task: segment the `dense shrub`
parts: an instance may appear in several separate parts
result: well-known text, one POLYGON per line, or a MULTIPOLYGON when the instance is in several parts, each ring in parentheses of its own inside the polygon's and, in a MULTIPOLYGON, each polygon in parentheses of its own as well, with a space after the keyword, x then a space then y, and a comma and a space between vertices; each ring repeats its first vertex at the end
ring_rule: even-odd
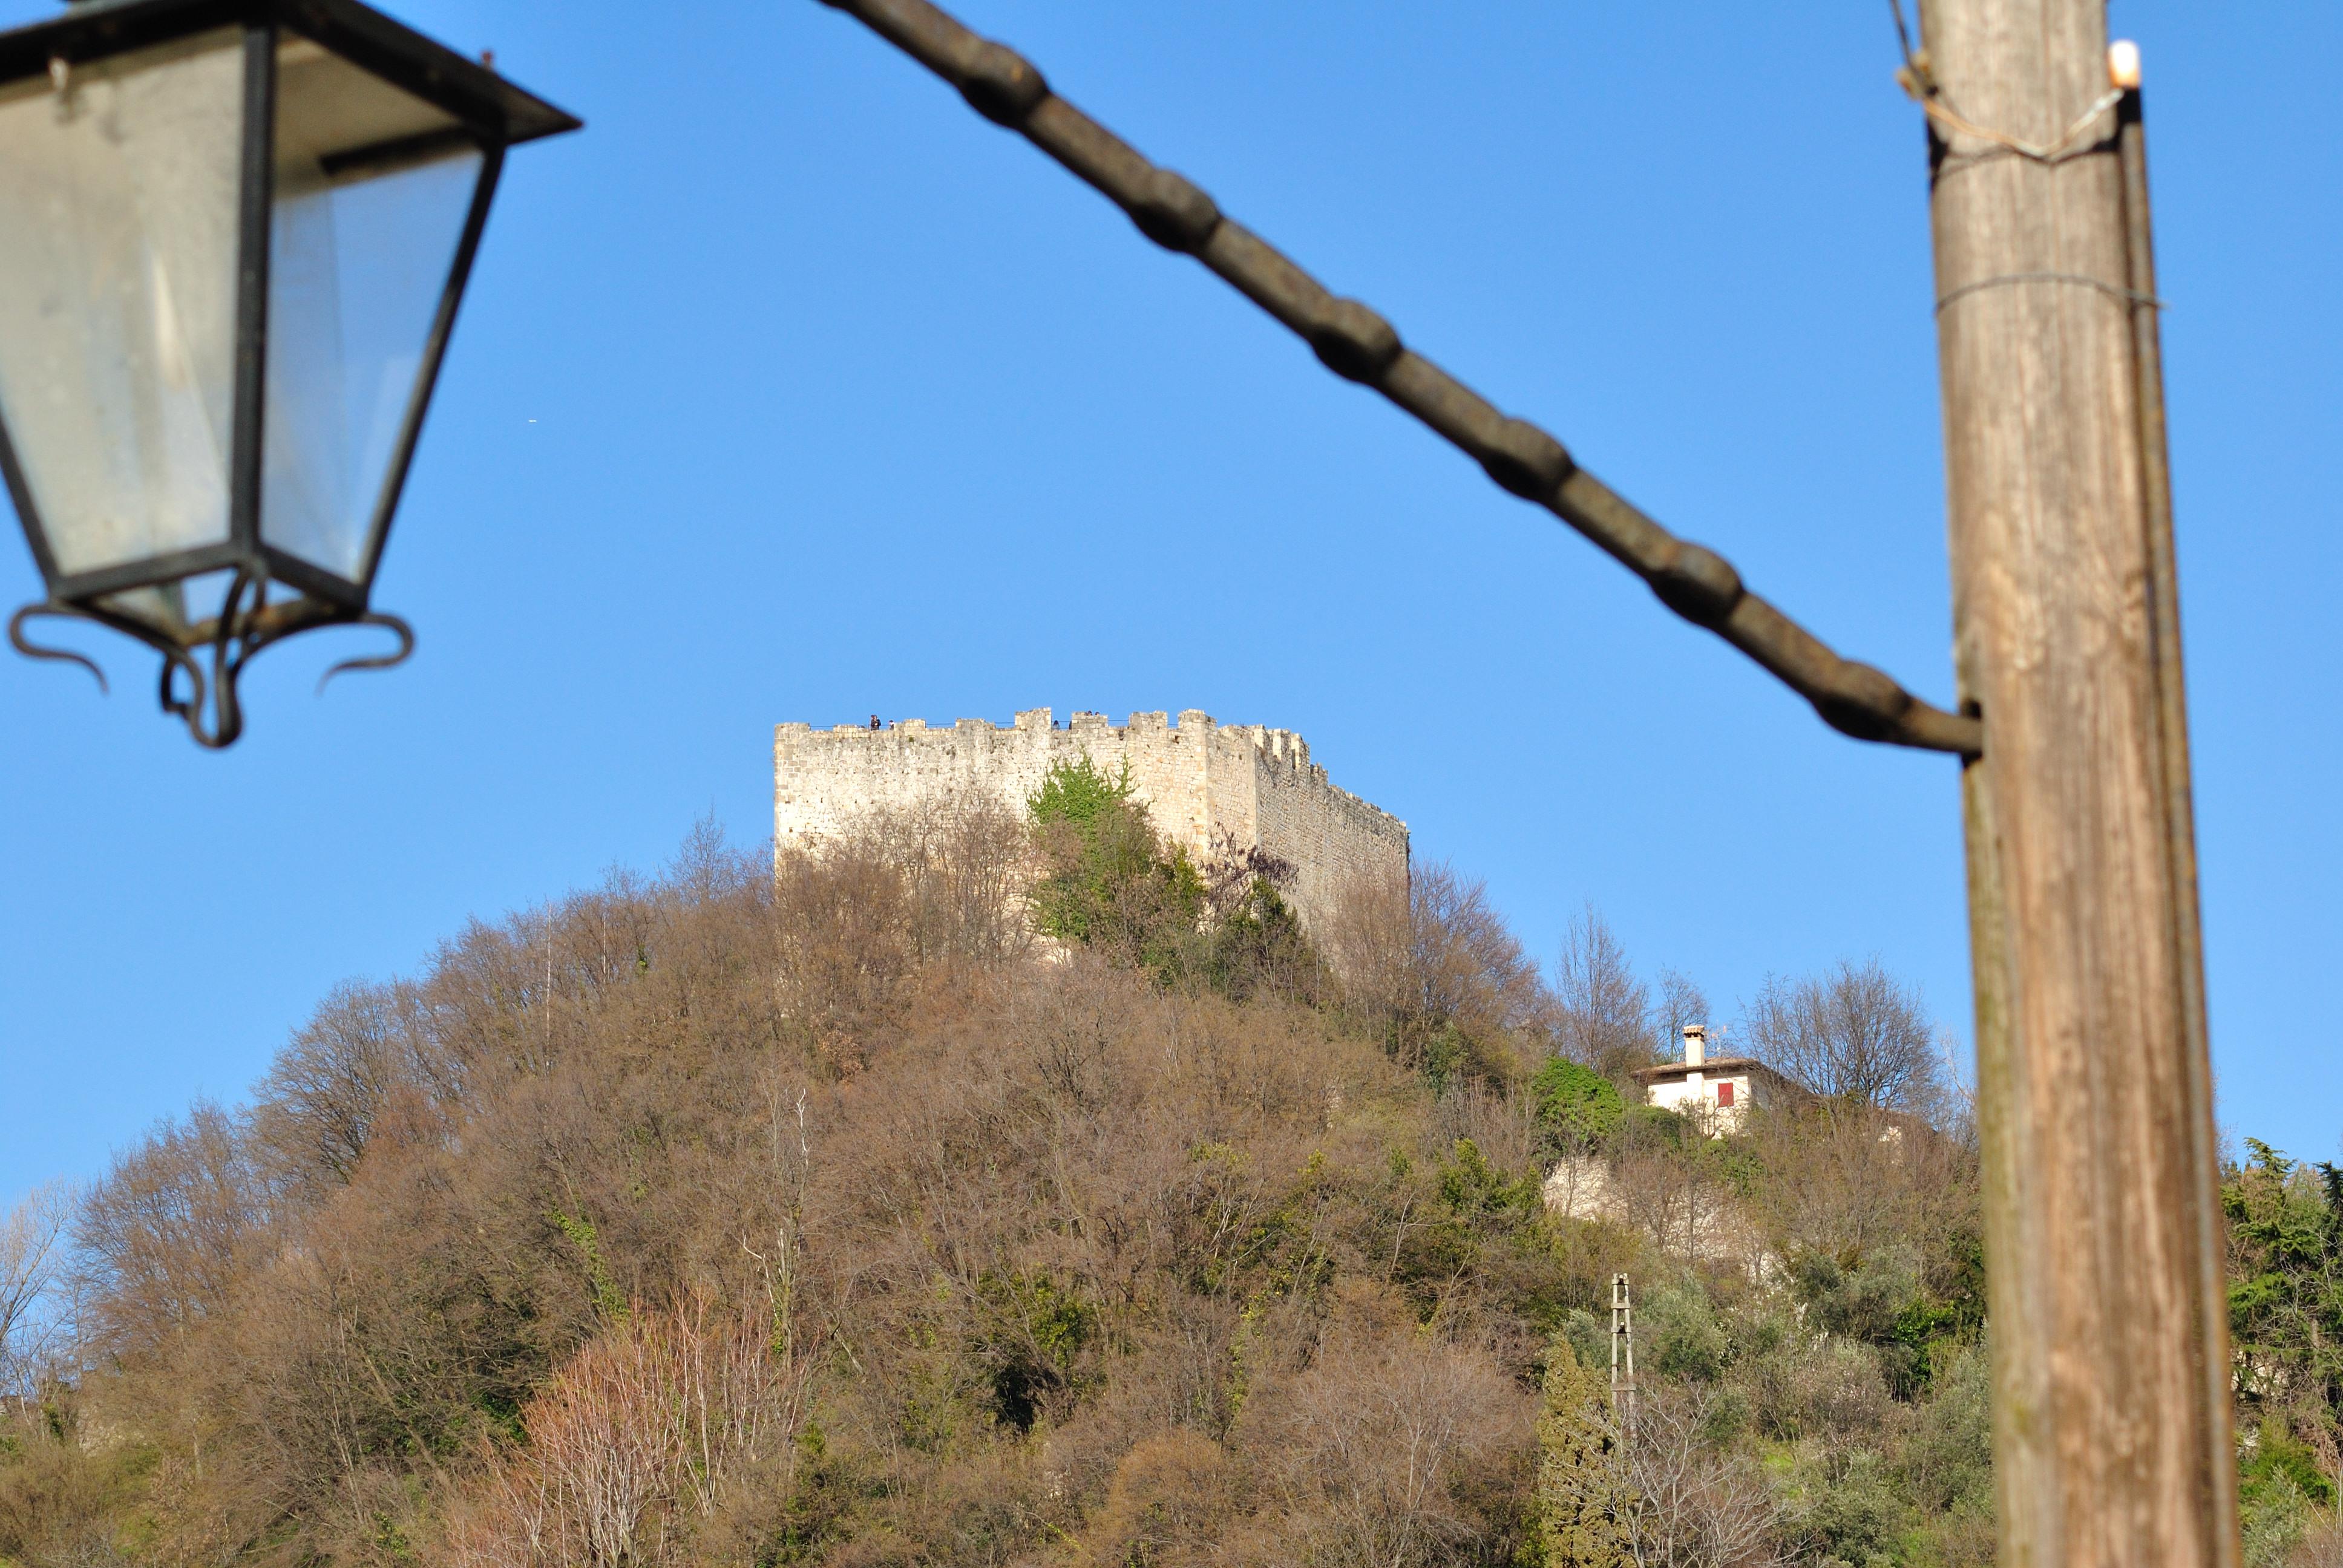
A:
POLYGON ((1574 1152, 1603 1146, 1616 1131, 1627 1110, 1617 1087, 1601 1073, 1559 1054, 1549 1060, 1530 1081, 1538 1120, 1556 1153, 1574 1152))

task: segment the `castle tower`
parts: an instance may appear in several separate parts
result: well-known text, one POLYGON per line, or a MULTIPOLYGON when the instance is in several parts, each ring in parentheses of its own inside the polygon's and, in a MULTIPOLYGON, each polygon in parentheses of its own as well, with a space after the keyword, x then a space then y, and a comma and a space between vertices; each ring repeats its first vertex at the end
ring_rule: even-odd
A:
POLYGON ((777 854, 816 847, 846 833, 872 810, 901 810, 935 799, 990 799, 1021 815, 1053 765, 1089 761, 1111 776, 1125 769, 1159 831, 1201 861, 1230 849, 1262 851, 1294 868, 1282 893, 1306 927, 1324 919, 1345 887, 1361 879, 1405 879, 1410 847, 1405 823, 1332 783, 1299 734, 1259 726, 1221 726, 1202 711, 1135 713, 1120 728, 1097 712, 1076 711, 1061 729, 1048 708, 1020 712, 1008 729, 977 718, 938 728, 912 719, 880 727, 844 726, 819 732, 805 723, 781 723, 775 733, 775 839, 777 854))

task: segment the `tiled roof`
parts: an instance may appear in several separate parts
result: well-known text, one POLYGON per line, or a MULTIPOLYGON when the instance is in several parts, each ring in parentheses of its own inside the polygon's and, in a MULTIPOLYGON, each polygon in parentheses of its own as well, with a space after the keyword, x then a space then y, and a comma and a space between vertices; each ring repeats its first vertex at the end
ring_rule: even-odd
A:
POLYGON ((1758 1074, 1786 1083, 1790 1081, 1775 1070, 1756 1059, 1745 1057, 1720 1057, 1710 1059, 1696 1068, 1680 1061, 1633 1070, 1628 1075, 1638 1082, 1646 1084, 1684 1077, 1694 1071, 1709 1075, 1758 1074))

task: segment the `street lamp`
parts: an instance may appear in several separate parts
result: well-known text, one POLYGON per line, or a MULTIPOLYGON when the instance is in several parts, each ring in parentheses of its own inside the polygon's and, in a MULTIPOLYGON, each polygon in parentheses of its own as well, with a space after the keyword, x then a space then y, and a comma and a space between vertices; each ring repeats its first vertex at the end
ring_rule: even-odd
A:
POLYGON ((161 652, 160 702, 209 748, 229 745, 243 728, 236 685, 243 663, 268 643, 322 626, 373 624, 398 637, 396 653, 335 668, 380 668, 405 658, 414 641, 404 621, 370 609, 371 584, 508 146, 578 127, 579 121, 356 0, 85 0, 59 19, 0 34, 0 466, 47 592, 10 619, 10 640, 27 655, 95 664, 26 639, 25 624, 41 616, 92 619, 161 652))

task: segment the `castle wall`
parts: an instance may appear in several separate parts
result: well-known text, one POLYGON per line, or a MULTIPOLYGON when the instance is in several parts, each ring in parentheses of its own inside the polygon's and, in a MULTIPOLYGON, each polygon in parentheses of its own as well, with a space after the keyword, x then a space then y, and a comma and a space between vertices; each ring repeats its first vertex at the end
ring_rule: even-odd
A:
POLYGON ((778 725, 775 737, 775 835, 777 854, 810 848, 849 833, 867 815, 939 798, 990 799, 1021 815, 1053 765, 1088 759, 1111 776, 1128 765, 1136 797, 1146 804, 1159 831, 1202 860, 1222 847, 1259 848, 1296 868, 1283 892, 1306 926, 1322 920, 1343 888, 1355 877, 1405 878, 1409 841, 1404 823, 1331 783, 1298 734, 1258 726, 1217 726, 1208 714, 1188 709, 1174 726, 1162 712, 1132 714, 1126 726, 1113 726, 1100 713, 1076 712, 1063 729, 1044 709, 1021 712, 1009 729, 978 719, 934 728, 914 719, 878 731, 850 725, 820 732, 800 722, 778 725))
POLYGON ((1306 741, 1293 732, 1247 727, 1232 732, 1247 736, 1252 750, 1250 808, 1252 841, 1268 853, 1294 865, 1297 873, 1285 896, 1298 910, 1330 910, 1345 889, 1364 880, 1404 879, 1409 861, 1409 840, 1404 824, 1356 796, 1330 785, 1325 769, 1312 763, 1306 741))

